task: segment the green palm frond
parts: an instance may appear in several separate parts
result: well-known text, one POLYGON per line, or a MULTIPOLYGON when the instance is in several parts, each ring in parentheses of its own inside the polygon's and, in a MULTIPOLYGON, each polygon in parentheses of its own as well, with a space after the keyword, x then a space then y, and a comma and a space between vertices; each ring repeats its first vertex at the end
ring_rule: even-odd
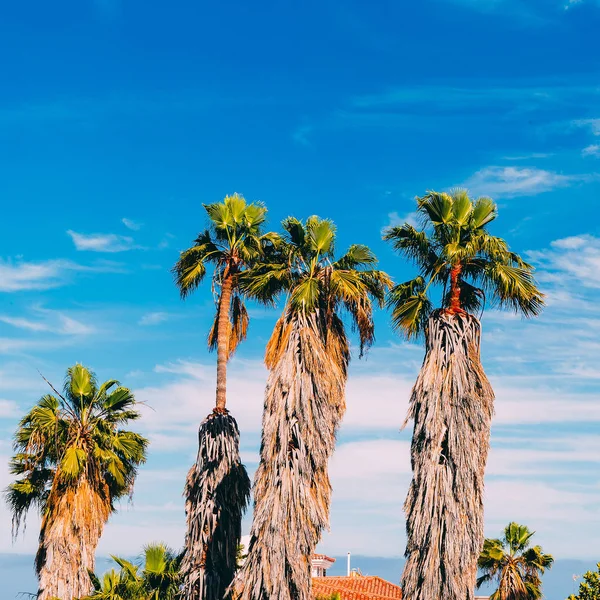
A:
POLYGON ((394 325, 408 338, 421 334, 425 328, 418 325, 421 316, 431 311, 432 303, 429 293, 430 287, 441 286, 443 290, 441 306, 442 310, 476 312, 483 309, 487 298, 490 305, 510 309, 529 317, 539 315, 544 305, 544 298, 535 281, 533 267, 511 250, 505 240, 489 233, 485 227, 497 217, 497 207, 490 198, 484 197, 472 200, 466 190, 457 189, 447 193, 429 192, 421 198, 417 198, 417 210, 424 226, 420 231, 408 224, 388 229, 382 238, 392 243, 394 249, 415 263, 425 283, 419 294, 410 294, 401 286, 395 288, 387 303, 392 308, 394 325), (459 298, 459 302, 450 306, 453 298, 459 298))
POLYGON ((392 326, 396 329, 402 331, 409 340, 420 335, 424 332, 429 317, 433 308, 429 299, 426 294, 426 284, 423 277, 419 276, 411 280, 394 286, 389 292, 387 304, 392 310, 392 326))
POLYGON ((351 246, 350 246, 346 253, 336 261, 333 265, 335 269, 352 269, 357 267, 373 265, 377 263, 377 259, 375 255, 367 246, 356 244, 351 246))
POLYGON ((421 268, 425 268, 435 261, 436 257, 431 243, 425 231, 417 231, 411 224, 406 224, 401 226, 392 227, 386 230, 383 237, 383 240, 392 242, 394 248, 408 258, 413 261, 421 268))
POLYGON ((525 526, 512 522, 505 527, 503 539, 486 539, 478 561, 478 566, 481 574, 477 581, 477 589, 485 583, 497 582, 498 588, 489 598, 496 598, 500 600, 513 599, 534 600, 542 598, 541 576, 547 568, 551 567, 554 561, 552 556, 544 553, 540 546, 529 547, 534 533, 525 526))
POLYGON ((50 491, 56 481, 60 489, 70 485, 75 486, 85 476, 91 484, 104 485, 105 480, 110 482, 110 501, 130 493, 137 466, 145 461, 148 440, 136 433, 119 428, 138 417, 134 395, 128 388, 118 386, 117 380, 109 380, 98 387, 94 373, 78 363, 68 369, 64 387, 66 393, 59 398, 50 394, 44 395, 20 422, 14 438, 15 453, 11 462, 11 472, 18 477, 9 487, 6 494, 13 513, 16 534, 25 515, 33 506, 44 512, 50 491))

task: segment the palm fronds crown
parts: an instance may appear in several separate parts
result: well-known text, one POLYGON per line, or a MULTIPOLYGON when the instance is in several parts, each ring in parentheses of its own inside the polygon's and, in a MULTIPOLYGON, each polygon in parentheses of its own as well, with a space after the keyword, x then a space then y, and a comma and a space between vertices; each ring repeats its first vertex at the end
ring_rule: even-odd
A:
POLYGON ((51 489, 76 484, 83 477, 105 497, 112 511, 114 500, 132 493, 138 465, 145 462, 148 441, 141 435, 121 428, 139 417, 133 392, 115 380, 109 380, 99 385, 94 374, 82 365, 77 364, 68 369, 62 394, 53 389, 54 393, 44 395, 19 423, 14 442, 15 453, 10 464, 11 473, 18 478, 7 489, 7 499, 13 515, 13 526, 16 534, 29 508, 36 507, 43 513, 51 489))
MULTIPOLYGON (((237 284, 237 279, 242 272, 260 261, 266 251, 277 243, 277 236, 272 233, 262 233, 262 227, 265 223, 267 210, 261 203, 247 203, 243 196, 236 193, 230 196, 226 196, 222 202, 203 205, 208 216, 209 227, 200 233, 194 241, 194 245, 181 253, 179 258, 172 270, 182 298, 187 298, 203 281, 207 272, 207 265, 212 265, 214 269, 212 280, 213 291, 218 295, 218 289, 226 277, 232 278, 232 295, 229 309, 232 334, 229 338, 229 353, 233 353, 241 340, 245 339, 248 325, 248 314, 237 284)), ((217 317, 209 334, 208 344, 211 350, 216 349, 218 336, 217 317)))
POLYGON ((327 329, 337 329, 343 326, 338 314, 346 312, 359 335, 361 352, 374 341, 374 330, 372 316, 372 306, 373 300, 383 306, 386 290, 392 285, 388 274, 374 268, 377 262, 375 255, 367 246, 355 244, 349 247, 345 254, 335 259, 336 228, 332 221, 313 216, 303 222, 291 216, 282 222, 283 236, 271 255, 271 262, 259 265, 242 277, 240 284, 245 293, 269 305, 282 294, 288 294, 286 310, 288 314, 318 312, 327 329))
POLYGON ((113 561, 120 567, 119 572, 113 569, 104 574, 101 579, 91 572, 90 577, 95 591, 83 600, 171 600, 178 597, 180 577, 179 571, 180 557, 165 545, 161 543, 145 545, 141 560, 135 563, 120 557, 112 556, 113 561))
POLYGON ((433 308, 430 289, 434 284, 442 289, 441 308, 454 312, 464 311, 473 312, 483 308, 487 298, 491 304, 511 309, 528 317, 538 315, 543 307, 543 297, 533 277, 534 268, 510 249, 506 241, 489 233, 486 228, 497 216, 497 205, 489 197, 470 198, 467 190, 457 189, 449 193, 429 192, 417 200, 417 212, 422 222, 421 229, 408 224, 387 228, 383 239, 391 242, 396 250, 414 263, 420 272, 415 278, 395 286, 390 292, 388 303, 392 310, 392 324, 409 338, 423 333, 433 308))
POLYGON ((542 597, 541 584, 541 575, 552 566, 554 559, 551 555, 545 554, 539 545, 531 546, 530 543, 534 533, 525 526, 512 522, 504 529, 504 535, 502 539, 486 539, 478 562, 478 566, 482 574, 477 581, 478 589, 485 583, 498 582, 498 589, 490 596, 490 600, 537 600, 542 597))

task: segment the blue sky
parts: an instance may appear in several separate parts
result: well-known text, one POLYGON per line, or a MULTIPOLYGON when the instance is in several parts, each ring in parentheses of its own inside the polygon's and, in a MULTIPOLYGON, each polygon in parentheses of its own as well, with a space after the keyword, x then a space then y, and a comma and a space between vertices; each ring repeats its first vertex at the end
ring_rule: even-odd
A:
MULTIPOLYGON (((534 263, 549 304, 543 316, 532 323, 491 310, 484 316, 484 364, 496 390, 497 402, 487 480, 487 534, 496 536, 510 519, 535 527, 539 541, 558 558, 598 558, 600 484, 599 469, 600 231, 595 217, 600 189, 600 84, 597 40, 600 4, 594 1, 424 0, 419 3, 379 2, 376 10, 363 2, 169 2, 59 0, 53 3, 5 5, 0 23, 2 78, 0 101, 0 192, 4 213, 0 225, 0 460, 0 485, 6 486, 10 439, 18 418, 45 390, 37 370, 59 383, 67 366, 79 361, 93 368, 101 379, 117 377, 149 405, 139 426, 153 440, 149 460, 140 475, 134 501, 110 521, 100 545, 100 553, 135 553, 143 543, 162 538, 178 548, 183 541, 182 481, 195 456, 197 425, 214 403, 214 358, 204 347, 214 308, 209 285, 183 304, 168 269, 205 224, 202 206, 235 191, 267 204, 272 228, 289 213, 302 218, 315 213, 337 221, 340 248, 356 242, 371 245, 395 281, 410 277, 411 269, 380 240, 382 228, 411 218, 416 194, 462 185, 497 199, 501 213, 492 230, 534 263)), ((404 551, 402 504, 410 478, 409 429, 399 432, 423 354, 421 346, 405 343, 391 332, 386 313, 377 313, 377 343, 365 361, 353 360, 348 387, 348 410, 331 469, 334 489, 331 531, 323 535, 322 552, 396 556, 404 551)), ((230 367, 229 403, 242 428, 242 452, 250 471, 256 469, 265 372, 260 358, 277 313, 253 306, 250 335, 230 367)), ((23 538, 11 545, 9 515, 0 507, 0 552, 30 553, 36 546, 36 518, 23 538)))

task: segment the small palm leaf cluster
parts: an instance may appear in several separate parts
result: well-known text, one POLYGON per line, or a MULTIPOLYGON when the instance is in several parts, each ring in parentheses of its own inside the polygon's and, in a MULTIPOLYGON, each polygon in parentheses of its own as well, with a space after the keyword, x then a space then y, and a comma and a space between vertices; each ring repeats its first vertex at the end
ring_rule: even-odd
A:
POLYGON ((480 360, 480 323, 472 313, 483 308, 486 296, 492 305, 513 309, 527 317, 539 314, 544 300, 533 279, 533 268, 509 249, 505 241, 490 234, 485 227, 497 217, 496 205, 488 198, 470 199, 466 190, 456 190, 450 194, 431 192, 416 201, 423 227, 419 230, 409 224, 389 229, 384 236, 400 253, 413 261, 419 270, 416 278, 393 287, 388 299, 394 326, 408 339, 423 335, 426 339, 426 356, 411 395, 408 419, 414 420, 411 454, 413 476, 405 504, 407 536, 406 563, 402 577, 403 597, 407 600, 428 600, 435 598, 462 600, 471 596, 476 581, 476 564, 484 538, 483 507, 484 477, 489 445, 494 395, 480 360), (431 291, 434 284, 440 291, 439 308, 435 309, 431 291))
POLYGON ((335 228, 331 221, 311 217, 304 223, 290 217, 283 222, 284 235, 272 262, 258 266, 241 279, 241 288, 246 293, 269 304, 281 294, 286 294, 285 308, 268 343, 265 363, 270 370, 265 399, 260 464, 256 474, 254 488, 255 506, 251 537, 242 576, 242 599, 275 598, 282 600, 309 600, 311 596, 310 558, 324 528, 328 525, 331 488, 328 473, 328 462, 334 448, 337 429, 345 410, 345 388, 350 350, 343 317, 347 316, 359 335, 361 351, 373 342, 372 302, 383 303, 386 289, 391 285, 388 275, 375 269, 376 258, 366 246, 353 246, 338 260, 334 256, 335 228))
POLYGON ((477 588, 487 583, 497 582, 499 588, 490 596, 490 600, 538 600, 542 598, 541 575, 552 566, 554 559, 551 555, 545 554, 539 545, 531 546, 530 542, 535 532, 531 532, 527 527, 513 522, 504 529, 504 537, 500 539, 486 539, 478 563, 479 568, 483 574, 477 580, 477 588))
POLYGON ((53 388, 54 393, 43 396, 38 403, 19 423, 14 445, 16 452, 11 463, 11 472, 18 478, 8 489, 7 498, 13 514, 13 526, 15 535, 29 509, 37 508, 42 516, 39 550, 35 561, 40 583, 39 598, 43 600, 54 597, 69 598, 82 596, 89 591, 88 569, 93 569, 94 553, 105 523, 115 508, 115 500, 132 493, 138 466, 145 461, 147 441, 143 436, 121 428, 139 417, 133 393, 113 379, 99 385, 93 373, 79 364, 68 369, 62 395, 53 388))
POLYGON ((486 226, 497 217, 497 207, 490 198, 481 197, 474 201, 469 198, 467 191, 458 189, 450 193, 430 192, 417 200, 417 213, 423 220, 424 228, 420 230, 409 224, 388 228, 383 239, 391 241, 395 249, 414 263, 420 272, 416 277, 393 288, 389 297, 393 325, 410 338, 423 334, 433 310, 430 288, 434 285, 442 287, 441 308, 454 313, 462 311, 474 313, 482 309, 487 298, 494 304, 512 309, 528 317, 538 315, 543 305, 543 299, 533 279, 533 267, 509 249, 504 240, 489 233, 486 226))
POLYGON ((93 593, 81 600, 174 600, 178 597, 180 584, 179 564, 180 560, 176 554, 163 544, 151 544, 144 548, 142 561, 139 565, 122 558, 111 556, 115 563, 120 567, 119 571, 112 569, 99 578, 91 571, 90 576, 94 589, 93 593))
POLYGON ((246 335, 249 317, 240 288, 240 277, 250 268, 260 262, 276 243, 277 236, 261 232, 267 212, 265 207, 257 203, 248 204, 242 196, 235 194, 221 202, 205 205, 210 226, 197 237, 193 246, 182 253, 172 272, 183 299, 203 282, 209 264, 213 266, 212 285, 216 300, 216 315, 208 337, 209 350, 217 350, 216 406, 202 423, 199 432, 199 448, 196 463, 189 471, 185 487, 187 528, 184 557, 182 563, 184 599, 189 600, 221 600, 233 577, 236 563, 236 550, 241 534, 241 518, 249 500, 250 482, 239 455, 239 430, 235 420, 226 409, 227 362, 246 335))

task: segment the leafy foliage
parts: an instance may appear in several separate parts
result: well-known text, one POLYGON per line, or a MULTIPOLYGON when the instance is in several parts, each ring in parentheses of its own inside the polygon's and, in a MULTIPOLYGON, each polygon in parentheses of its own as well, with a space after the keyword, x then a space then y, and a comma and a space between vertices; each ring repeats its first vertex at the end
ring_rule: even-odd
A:
POLYGON ((478 588, 485 583, 497 581, 498 589, 490 596, 490 600, 537 600, 542 598, 541 577, 547 568, 551 568, 555 558, 548 554, 544 554, 542 548, 538 545, 531 547, 530 542, 535 532, 531 532, 527 527, 513 522, 504 529, 504 537, 500 539, 486 539, 478 562, 478 566, 482 573, 477 582, 478 588))
POLYGON ((588 571, 583 576, 583 580, 580 584, 578 594, 569 596, 568 600, 600 600, 600 562, 597 565, 597 571, 588 571))
POLYGON ((224 308, 228 311, 231 331, 227 333, 228 339, 229 354, 233 353, 239 343, 245 339, 248 325, 248 314, 237 284, 239 275, 262 260, 263 255, 277 244, 278 237, 271 233, 264 234, 261 227, 265 224, 267 209, 259 203, 248 203, 240 194, 234 194, 224 198, 223 202, 204 205, 209 219, 209 227, 199 234, 193 246, 181 253, 179 259, 173 268, 173 273, 182 298, 186 298, 204 281, 209 263, 214 267, 212 278, 213 291, 217 297, 217 313, 208 338, 209 349, 216 350, 218 335, 218 318, 220 302, 220 290, 225 280, 231 281, 232 291, 228 306, 224 308))
POLYGON ((449 193, 429 192, 417 200, 417 212, 421 219, 423 227, 418 229, 409 224, 389 228, 384 235, 384 240, 391 242, 394 248, 417 266, 419 274, 413 279, 395 286, 389 294, 388 303, 392 310, 392 324, 408 338, 422 335, 434 307, 430 292, 431 285, 440 286, 442 290, 441 308, 475 312, 482 309, 487 298, 492 304, 519 312, 528 317, 538 315, 543 307, 543 297, 536 284, 533 274, 534 268, 511 250, 504 240, 489 233, 486 228, 497 216, 497 206, 490 198, 482 197, 472 201, 466 190, 457 189, 449 193))
POLYGON ((383 306, 386 291, 391 285, 391 280, 387 274, 374 268, 378 260, 368 246, 353 244, 341 258, 335 259, 335 244, 336 228, 332 221, 312 216, 304 222, 290 216, 281 223, 284 231, 282 238, 274 247, 269 256, 270 260, 251 269, 240 278, 240 286, 244 293, 267 304, 272 304, 283 294, 287 295, 286 310, 287 318, 292 319, 294 314, 318 313, 323 325, 323 335, 343 329, 341 317, 346 313, 359 335, 361 352, 374 341, 374 330, 372 318, 372 301, 376 302, 383 306))
POLYGON ((7 489, 7 500, 13 515, 13 534, 16 535, 30 509, 35 508, 41 513, 42 519, 36 563, 40 584, 39 599, 46 600, 55 596, 73 598, 89 592, 89 581, 86 570, 93 567, 94 553, 104 525, 114 508, 114 501, 132 493, 138 466, 145 461, 148 441, 139 434, 122 428, 139 417, 133 393, 112 379, 99 385, 93 373, 81 365, 77 364, 68 369, 62 394, 52 387, 53 394, 44 395, 19 423, 14 442, 15 453, 9 467, 17 479, 7 489))
POLYGON ((102 580, 93 573, 89 573, 94 589, 93 593, 81 600, 174 600, 178 596, 180 584, 180 576, 179 571, 180 557, 162 543, 147 545, 143 551, 142 561, 136 564, 122 558, 111 556, 116 564, 120 567, 119 571, 112 570, 103 575, 102 580))
POLYGON ((138 465, 145 462, 148 441, 139 434, 122 429, 122 425, 139 418, 133 393, 113 379, 98 385, 94 374, 79 363, 68 369, 62 394, 46 394, 21 420, 15 435, 14 452, 10 466, 11 472, 18 479, 8 487, 7 499, 13 514, 13 531, 16 535, 28 510, 35 506, 42 514, 47 509, 49 495, 67 486, 75 487, 82 478, 103 488, 111 509, 115 500, 132 493, 138 465))

